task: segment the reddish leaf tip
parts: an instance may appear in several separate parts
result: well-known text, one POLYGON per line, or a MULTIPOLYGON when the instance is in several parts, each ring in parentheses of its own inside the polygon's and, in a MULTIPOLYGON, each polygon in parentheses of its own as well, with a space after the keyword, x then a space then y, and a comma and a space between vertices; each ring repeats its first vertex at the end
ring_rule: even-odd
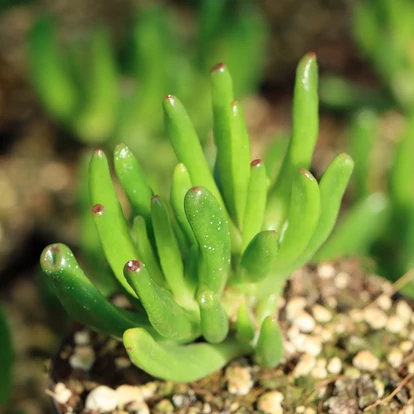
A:
POLYGON ((260 159, 256 159, 252 161, 251 164, 252 167, 260 166, 262 164, 262 160, 260 159))
POLYGON ((212 73, 217 72, 223 72, 226 68, 226 64, 223 62, 221 62, 213 66, 210 72, 212 73))
POLYGON ((307 178, 313 178, 313 176, 309 171, 304 168, 299 168, 299 170, 300 174, 301 174, 307 178))
POLYGON ((100 148, 96 148, 95 150, 95 154, 99 157, 102 157, 104 155, 104 151, 100 148))
POLYGON ((151 197, 151 200, 154 201, 158 201, 159 199, 159 195, 155 195, 151 197))
POLYGON ((308 56, 311 58, 316 58, 317 55, 316 54, 314 51, 312 51, 308 53, 308 56))
POLYGON ((92 208, 92 212, 93 214, 102 215, 104 211, 104 206, 101 204, 95 204, 92 208))
POLYGON ((167 101, 172 104, 174 103, 175 97, 171 94, 169 94, 165 96, 164 101, 167 101))
POLYGON ((140 261, 136 260, 131 260, 126 263, 126 265, 127 269, 132 272, 139 272, 141 269, 142 265, 140 261))

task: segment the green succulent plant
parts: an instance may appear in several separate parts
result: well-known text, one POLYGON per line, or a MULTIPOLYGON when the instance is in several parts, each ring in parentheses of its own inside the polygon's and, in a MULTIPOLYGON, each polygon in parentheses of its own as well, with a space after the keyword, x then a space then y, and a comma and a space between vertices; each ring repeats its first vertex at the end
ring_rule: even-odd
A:
POLYGON ((73 318, 101 333, 121 338, 133 363, 155 377, 181 382, 197 380, 215 371, 236 356, 252 354, 260 365, 270 367, 277 365, 283 356, 283 341, 277 319, 277 304, 285 283, 292 271, 306 263, 326 239, 334 226, 344 192, 353 168, 353 161, 345 154, 338 155, 327 168, 319 183, 308 171, 318 132, 317 61, 314 54, 308 54, 299 62, 294 94, 292 136, 275 180, 269 180, 262 160, 251 160, 249 138, 240 104, 233 99, 232 79, 225 64, 216 65, 210 73, 214 122, 214 132, 217 154, 214 175, 209 167, 193 125, 183 106, 176 97, 169 95, 163 101, 165 128, 179 163, 173 171, 169 203, 153 193, 136 159, 128 147, 122 144, 116 147, 113 160, 115 173, 129 200, 132 212, 131 220, 126 220, 115 191, 107 158, 101 149, 95 151, 90 162, 89 181, 92 212, 107 260, 122 289, 136 311, 116 307, 88 280, 69 248, 61 244, 50 245, 42 252, 41 263, 45 276, 51 281, 62 304, 73 318))

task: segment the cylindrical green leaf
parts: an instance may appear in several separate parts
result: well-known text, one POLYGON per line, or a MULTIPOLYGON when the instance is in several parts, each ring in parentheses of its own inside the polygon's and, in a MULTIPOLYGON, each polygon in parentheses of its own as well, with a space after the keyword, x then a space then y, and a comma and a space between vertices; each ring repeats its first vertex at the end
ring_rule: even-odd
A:
POLYGON ((230 268, 230 240, 227 221, 220 205, 214 196, 210 191, 203 187, 198 186, 190 189, 187 193, 184 203, 185 212, 199 246, 200 255, 199 270, 199 291, 208 290, 220 296, 227 281, 230 268))
POLYGON ((142 170, 136 158, 127 146, 123 144, 120 144, 116 146, 114 153, 114 163, 115 171, 119 181, 124 189, 134 211, 134 215, 143 216, 148 223, 150 222, 151 212, 151 198, 153 195, 152 191, 142 170))
POLYGON ((184 199, 187 192, 192 186, 191 180, 187 170, 184 164, 180 163, 175 167, 173 174, 171 189, 171 204, 176 218, 181 229, 184 233, 189 243, 192 244, 196 243, 195 237, 184 211, 184 199))
POLYGON ((278 256, 276 260, 275 271, 283 271, 296 260, 297 260, 304 251, 308 244, 315 230, 319 220, 320 214, 320 193, 318 184, 315 178, 307 171, 303 169, 299 169, 294 177, 291 195, 290 207, 287 222, 284 224, 288 227, 281 236, 278 256))
POLYGON ((193 314, 193 321, 188 313, 176 303, 170 292, 163 288, 158 286, 150 276, 147 271, 145 265, 138 261, 132 260, 127 263, 124 268, 124 274, 127 280, 138 296, 147 313, 149 321, 156 331, 162 336, 168 339, 179 341, 180 340, 189 340, 199 333, 197 330, 193 314))
POLYGON ((198 295, 197 299, 200 311, 200 325, 202 334, 206 341, 212 343, 220 343, 227 337, 229 329, 229 323, 227 315, 220 301, 220 298, 210 291, 203 291, 198 295))
POLYGON ((44 249, 41 256, 40 263, 45 276, 52 280, 54 291, 65 309, 72 318, 98 332, 121 338, 125 330, 135 327, 144 327, 151 330, 147 316, 137 314, 112 305, 95 287, 85 275, 79 266, 71 250, 66 246, 62 244, 53 244, 44 249))
POLYGON ((167 208, 159 196, 153 196, 151 203, 151 208, 152 220, 157 248, 161 266, 169 287, 174 297, 180 305, 186 307, 192 300, 184 279, 184 268, 178 243, 172 227, 167 208))
POLYGON ((292 182, 296 173, 299 168, 309 169, 311 164, 312 157, 318 134, 318 125, 319 121, 318 112, 318 77, 316 55, 313 53, 309 53, 302 58, 297 68, 293 103, 292 126, 292 137, 290 141, 288 149, 275 185, 271 190, 269 197, 272 207, 268 212, 268 222, 271 227, 277 229, 281 226, 289 208, 292 186, 292 182))
POLYGON ((258 233, 249 244, 242 256, 241 262, 242 270, 242 281, 253 283, 263 280, 270 272, 275 261, 278 247, 278 236, 275 230, 270 230, 258 233))
POLYGON ((211 374, 227 364, 230 360, 239 356, 248 354, 252 352, 252 348, 247 344, 238 342, 230 338, 218 344, 196 343, 188 345, 183 345, 163 344, 155 341, 153 337, 144 329, 137 329, 127 330, 123 337, 123 342, 127 352, 132 362, 137 366, 149 374, 161 379, 173 381, 178 383, 195 381, 205 377, 211 374))
POLYGON ((93 205, 92 211, 106 257, 115 275, 124 288, 132 295, 135 296, 134 290, 130 287, 123 274, 123 267, 126 262, 133 259, 138 259, 136 250, 113 185, 107 160, 105 155, 102 150, 98 149, 94 153, 91 160, 90 167, 89 184, 91 196, 91 201, 93 205))
POLYGON ((255 333, 251 316, 249 313, 249 309, 245 302, 242 302, 239 306, 237 313, 237 317, 235 325, 235 337, 238 341, 243 342, 249 342, 253 340, 255 333))
POLYGON ((265 166, 261 160, 258 159, 251 162, 251 170, 247 195, 246 205, 243 223, 242 240, 242 251, 244 251, 247 246, 255 235, 260 231, 263 225, 264 218, 267 198, 267 178, 265 166))
POLYGON ((149 272, 151 277, 158 285, 163 286, 165 283, 165 279, 158 262, 158 259, 154 251, 148 236, 145 219, 140 216, 134 218, 133 224, 133 228, 135 236, 138 255, 145 264, 149 272))
POLYGON ((262 323, 260 334, 255 350, 256 361, 260 366, 272 368, 276 366, 281 362, 284 353, 283 338, 276 317, 272 316, 268 316, 262 323))

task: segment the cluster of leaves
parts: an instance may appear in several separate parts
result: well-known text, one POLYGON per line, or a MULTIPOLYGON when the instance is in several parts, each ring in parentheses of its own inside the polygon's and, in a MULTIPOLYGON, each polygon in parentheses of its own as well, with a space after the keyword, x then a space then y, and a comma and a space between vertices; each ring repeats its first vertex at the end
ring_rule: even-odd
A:
POLYGON ((251 160, 250 143, 241 106, 233 97, 232 79, 225 64, 216 65, 210 73, 214 123, 214 135, 217 151, 215 174, 211 172, 192 122, 184 107, 176 97, 169 95, 163 101, 166 132, 179 162, 173 172, 169 203, 153 193, 136 158, 128 147, 122 144, 116 147, 113 160, 116 175, 128 198, 132 209, 132 220, 126 220, 116 194, 107 158, 102 150, 95 150, 90 163, 89 182, 92 213, 106 257, 121 291, 127 295, 135 311, 114 306, 86 277, 69 248, 61 244, 50 245, 42 252, 41 263, 45 275, 51 282, 56 294, 69 314, 75 319, 99 332, 121 338, 133 363, 154 376, 180 382, 192 381, 208 375, 238 355, 253 354, 259 364, 270 367, 278 364, 283 356, 283 343, 276 317, 278 300, 286 280, 293 270, 306 263, 326 239, 334 226, 344 192, 353 168, 353 161, 345 154, 338 155, 327 168, 319 184, 309 171, 318 132, 317 64, 315 54, 308 54, 298 65, 294 95, 292 136, 275 179, 270 179, 261 160, 251 160))
POLYGON ((86 39, 68 38, 64 55, 59 45, 57 32, 53 20, 49 18, 40 18, 30 33, 28 41, 28 59, 31 80, 39 98, 49 114, 70 129, 79 140, 93 145, 111 142, 124 142, 137 152, 152 150, 151 140, 163 134, 161 113, 159 109, 160 99, 168 93, 178 94, 189 109, 198 131, 206 133, 211 123, 210 114, 205 107, 205 100, 199 98, 209 92, 202 80, 204 75, 215 62, 225 60, 234 73, 236 91, 239 97, 253 92, 261 78, 264 61, 267 34, 266 21, 253 2, 214 1, 200 0, 197 5, 198 21, 196 33, 184 33, 173 11, 165 6, 153 5, 140 8, 128 31, 123 51, 117 54, 106 27, 96 27, 86 39), (255 66, 244 64, 246 58, 255 62, 255 66))

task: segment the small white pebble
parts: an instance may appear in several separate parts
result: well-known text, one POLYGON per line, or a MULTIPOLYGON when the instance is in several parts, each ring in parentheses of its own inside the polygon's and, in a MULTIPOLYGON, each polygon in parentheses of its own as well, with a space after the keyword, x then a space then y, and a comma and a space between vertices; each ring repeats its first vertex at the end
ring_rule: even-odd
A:
POLYGON ((408 374, 414 374, 414 362, 409 362, 407 366, 407 370, 408 374))
POLYGON ((266 413, 271 414, 283 414, 283 408, 281 407, 281 403, 283 400, 283 394, 279 392, 275 391, 271 391, 263 394, 259 397, 258 404, 258 409, 266 413))
POLYGON ((84 371, 89 371, 92 367, 95 361, 95 354, 94 349, 90 346, 76 346, 73 354, 69 357, 69 362, 72 368, 76 369, 80 369, 84 371))
POLYGON ((77 331, 74 335, 74 341, 76 345, 86 345, 90 344, 90 332, 88 331, 77 331))
POLYGON ((293 376, 296 377, 306 376, 309 375, 313 368, 315 367, 316 363, 316 358, 311 354, 303 354, 300 359, 293 371, 293 376))
POLYGON ((389 310, 390 309, 392 305, 392 301, 390 297, 387 295, 383 294, 377 298, 377 303, 379 307, 385 311, 389 310))
POLYGON ((314 329, 316 324, 314 318, 308 313, 307 312, 302 310, 296 317, 293 321, 293 324, 297 326, 301 332, 308 333, 312 332, 314 329))
POLYGON ((322 330, 321 334, 320 334, 324 343, 327 342, 331 341, 333 339, 334 335, 332 330, 332 326, 327 326, 322 330))
POLYGON ((307 342, 309 337, 307 336, 309 335, 302 334, 300 333, 295 337, 291 339, 291 342, 295 348, 297 352, 305 352, 307 342))
POLYGON ((391 350, 387 357, 387 360, 390 365, 394 368, 396 368, 400 366, 403 360, 403 353, 398 349, 394 349, 392 350, 391 350))
POLYGON ((230 366, 226 368, 225 377, 227 381, 227 386, 228 390, 231 394, 240 395, 247 395, 250 391, 253 385, 253 381, 251 375, 250 369, 246 367, 234 366, 230 366))
POLYGON ((385 391, 385 387, 384 383, 380 380, 378 379, 374 379, 373 382, 374 387, 377 394, 380 399, 384 396, 385 391))
POLYGON ((150 414, 150 411, 148 405, 143 401, 136 401, 128 405, 128 411, 129 413, 140 414, 150 414))
POLYGON ((350 378, 352 379, 356 379, 360 377, 361 375, 361 374, 360 370, 356 368, 351 366, 352 367, 347 367, 344 374, 345 376, 350 378))
POLYGON ((285 341, 284 344, 284 354, 286 358, 289 358, 294 356, 296 352, 296 349, 294 345, 289 341, 285 341))
POLYGON ((326 302, 329 307, 335 309, 337 307, 338 303, 337 299, 335 297, 331 296, 326 298, 326 302))
POLYGON ((304 297, 296 296, 297 297, 293 297, 287 302, 285 310, 286 310, 286 317, 288 321, 293 321, 296 317, 305 307, 307 303, 306 299, 304 297))
POLYGON ((304 344, 304 352, 310 353, 311 354, 315 356, 319 356, 322 351, 322 338, 317 336, 308 336, 308 337, 304 344))
POLYGON ((339 357, 335 357, 331 358, 327 366, 327 368, 328 372, 335 375, 340 373, 342 369, 342 363, 339 357))
POLYGON ((410 320, 412 316, 413 312, 410 306, 404 301, 402 300, 397 303, 396 310, 396 315, 401 319, 407 324, 410 320))
POLYGON ((326 368, 317 366, 313 368, 311 372, 311 376, 315 379, 324 379, 326 378, 328 374, 326 368))
POLYGON ((123 408, 126 404, 133 402, 136 402, 143 401, 143 398, 142 393, 140 387, 136 386, 128 385, 122 385, 116 388, 116 393, 118 397, 118 404, 119 408, 123 408))
POLYGON ((322 264, 318 266, 317 271, 318 274, 321 279, 329 279, 333 277, 335 275, 336 271, 334 267, 330 264, 322 264))
POLYGON ((407 353, 411 351, 412 350, 414 346, 413 342, 409 340, 405 340, 400 343, 400 350, 405 353, 407 353))
POLYGON ((312 308, 312 312, 313 316, 317 322, 322 323, 326 323, 330 321, 332 319, 332 315, 330 311, 326 308, 325 307, 318 304, 315 304, 312 308))
POLYGON ((131 360, 125 357, 118 357, 114 360, 116 368, 120 370, 125 369, 131 366, 131 360))
POLYGON ((404 329, 405 325, 404 321, 398 317, 394 315, 393 315, 389 317, 386 326, 386 328, 389 332, 394 333, 402 333, 400 332, 404 329))
POLYGON ((71 390, 67 388, 65 384, 61 382, 60 382, 55 385, 54 390, 54 398, 58 403, 62 404, 66 404, 72 395, 72 391, 71 390))
POLYGON ((305 409, 304 414, 316 414, 316 412, 313 408, 309 407, 305 409))
POLYGON ((297 406, 295 410, 295 414, 301 414, 305 412, 306 407, 302 405, 301 406, 297 406))
POLYGON ((149 382, 139 387, 141 391, 143 398, 145 401, 151 398, 152 398, 158 387, 156 382, 149 382))
POLYGON ((414 405, 411 405, 406 407, 401 412, 401 414, 414 414, 414 405))
POLYGON ((349 315, 352 321, 356 323, 362 322, 364 319, 364 312, 358 309, 352 309, 349 313, 349 315))
POLYGON ((379 359, 369 351, 361 351, 357 353, 357 354, 353 359, 353 365, 358 369, 364 371, 374 371, 378 368, 379 364, 379 359))
POLYGON ((117 408, 118 404, 118 396, 116 391, 106 386, 98 386, 91 391, 86 398, 86 402, 85 407, 90 410, 97 411, 101 413, 111 412, 117 408))
POLYGON ((388 318, 384 311, 378 308, 371 306, 367 308, 366 308, 363 313, 364 319, 372 329, 377 330, 384 328, 387 324, 388 318))
POLYGON ((339 289, 345 289, 348 285, 350 280, 350 276, 348 273, 341 271, 335 277, 334 282, 335 286, 339 289))

